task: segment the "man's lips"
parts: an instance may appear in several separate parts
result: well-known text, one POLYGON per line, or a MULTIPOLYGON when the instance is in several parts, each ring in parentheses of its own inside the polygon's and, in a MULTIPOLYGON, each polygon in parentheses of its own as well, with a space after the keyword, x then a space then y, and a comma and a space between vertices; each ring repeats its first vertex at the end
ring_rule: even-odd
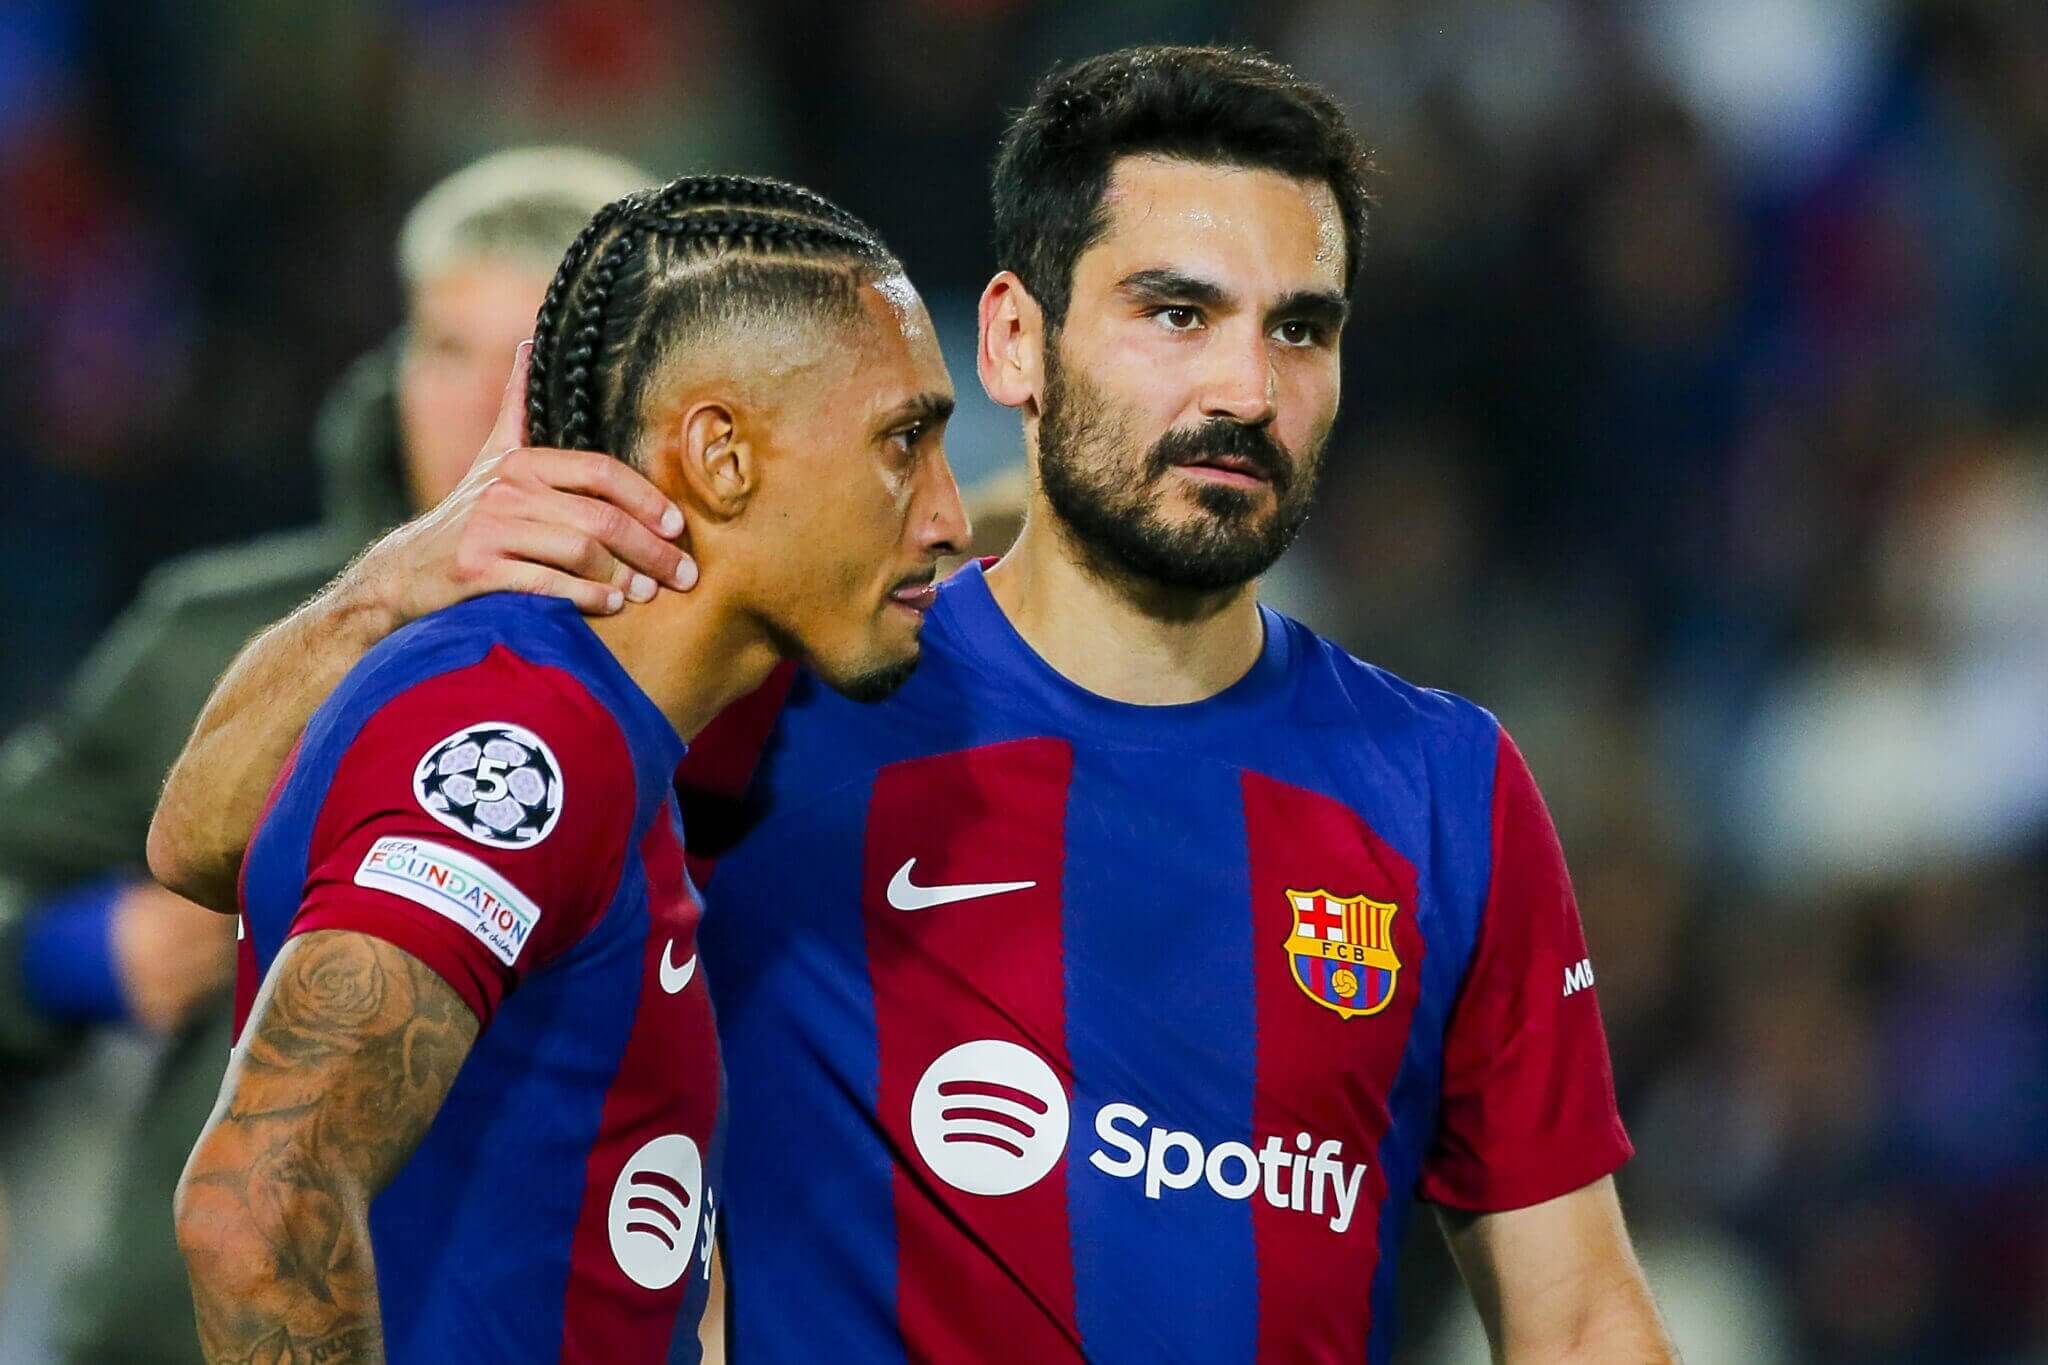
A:
POLYGON ((1205 480, 1237 487, 1250 488, 1269 485, 1272 481, 1257 462, 1245 457, 1233 455, 1213 455, 1179 463, 1176 467, 1205 480))

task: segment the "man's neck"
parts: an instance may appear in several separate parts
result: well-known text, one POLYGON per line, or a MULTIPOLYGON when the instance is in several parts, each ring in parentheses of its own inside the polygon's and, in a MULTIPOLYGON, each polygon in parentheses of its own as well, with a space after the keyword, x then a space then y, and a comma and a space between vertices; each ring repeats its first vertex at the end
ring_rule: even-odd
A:
POLYGON ((687 741, 727 706, 761 686, 780 658, 769 637, 706 583, 688 594, 662 591, 649 603, 628 605, 615 616, 593 619, 589 625, 626 671, 687 741))
POLYGON ((1253 583, 1214 593, 1169 589, 1091 564, 1083 551, 1061 534, 1047 507, 1035 504, 1016 545, 986 576, 994 600, 1026 643, 1055 670, 1078 686, 1110 699, 1140 705, 1172 705, 1200 701, 1224 691, 1251 670, 1263 648, 1264 633, 1253 583))

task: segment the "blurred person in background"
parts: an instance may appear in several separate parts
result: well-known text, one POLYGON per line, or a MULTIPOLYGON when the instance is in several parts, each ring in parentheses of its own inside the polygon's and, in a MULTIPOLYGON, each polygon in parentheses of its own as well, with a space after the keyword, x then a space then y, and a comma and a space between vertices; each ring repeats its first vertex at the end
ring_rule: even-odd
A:
POLYGON ((57 1066, 89 1030, 128 1023, 166 1036, 157 1073, 128 1137, 96 1255, 69 1277, 59 1332, 67 1361, 189 1362, 198 1359, 189 1293, 173 1237, 170 1194, 215 1096, 228 1051, 235 926, 146 879, 143 843, 160 783, 216 677, 250 635, 305 599, 382 531, 439 502, 464 475, 495 415, 508 361, 525 336, 561 253, 598 206, 651 179, 629 163, 574 148, 533 148, 493 155, 448 178, 422 198, 405 222, 397 250, 408 310, 404 332, 342 379, 322 415, 314 441, 326 475, 326 519, 319 526, 185 557, 161 567, 82 668, 53 715, 14 734, 0 750, 0 1066, 23 1071, 57 1066))

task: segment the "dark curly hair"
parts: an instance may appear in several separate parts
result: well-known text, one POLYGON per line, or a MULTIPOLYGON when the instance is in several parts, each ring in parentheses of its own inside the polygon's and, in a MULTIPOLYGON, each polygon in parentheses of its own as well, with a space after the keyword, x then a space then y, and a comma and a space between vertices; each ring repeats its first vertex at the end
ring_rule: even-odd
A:
POLYGON ((1065 317, 1076 261, 1107 227, 1101 204, 1115 164, 1122 157, 1151 154, 1274 172, 1328 184, 1335 198, 1345 234, 1344 283, 1347 293, 1356 275, 1366 237, 1371 161, 1333 97, 1278 62, 1248 49, 1141 45, 1058 67, 1041 80, 1029 105, 1015 116, 1002 140, 991 177, 997 265, 1015 271, 1055 326, 1065 317))

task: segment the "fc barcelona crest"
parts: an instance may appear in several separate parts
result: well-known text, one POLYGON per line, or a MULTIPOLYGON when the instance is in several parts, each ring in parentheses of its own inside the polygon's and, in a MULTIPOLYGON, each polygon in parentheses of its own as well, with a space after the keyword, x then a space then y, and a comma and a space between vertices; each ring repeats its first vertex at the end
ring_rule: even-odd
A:
POLYGON ((1295 982, 1312 1000, 1345 1018, 1378 1013, 1392 1002, 1401 964, 1394 948, 1393 925, 1398 906, 1364 897, 1338 897, 1325 890, 1295 891, 1286 891, 1293 913, 1293 926, 1286 945, 1295 982))

